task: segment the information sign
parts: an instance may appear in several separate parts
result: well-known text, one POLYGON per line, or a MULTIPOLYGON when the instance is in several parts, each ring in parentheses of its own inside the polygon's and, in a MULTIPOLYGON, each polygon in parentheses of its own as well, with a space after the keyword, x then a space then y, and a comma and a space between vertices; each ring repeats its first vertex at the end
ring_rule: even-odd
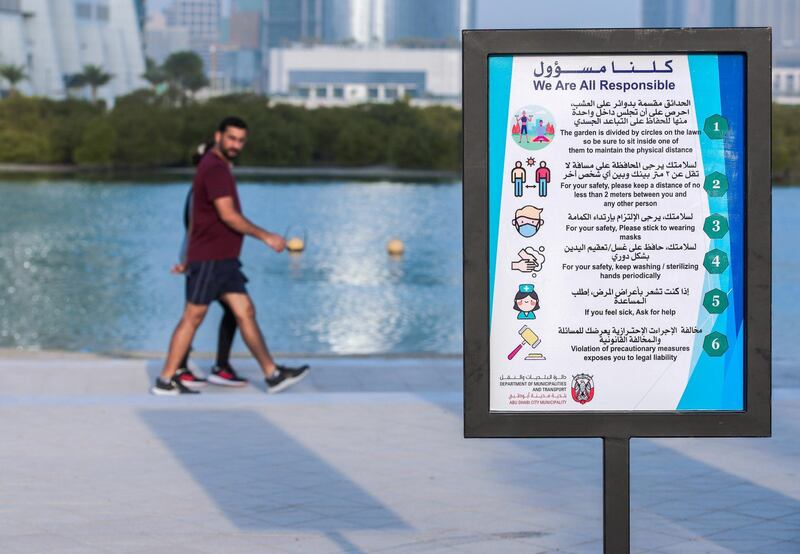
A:
POLYGON ((770 417, 770 34, 768 29, 465 31, 464 36, 464 161, 465 435, 470 436, 725 436, 769 434, 770 417))

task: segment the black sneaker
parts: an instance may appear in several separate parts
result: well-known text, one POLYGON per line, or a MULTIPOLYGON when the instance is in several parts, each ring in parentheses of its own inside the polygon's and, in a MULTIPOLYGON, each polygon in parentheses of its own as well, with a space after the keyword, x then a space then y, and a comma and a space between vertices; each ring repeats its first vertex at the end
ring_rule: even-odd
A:
POLYGON ((297 368, 293 368, 281 365, 277 365, 278 375, 272 378, 265 378, 268 388, 267 393, 276 393, 281 391, 298 382, 304 378, 309 368, 307 363, 297 368))
POLYGON ((205 387, 208 383, 207 378, 199 377, 187 368, 181 368, 175 373, 174 379, 178 380, 186 387, 194 390, 200 388, 205 387))
POLYGON ((183 394, 199 394, 199 391, 193 390, 188 388, 179 380, 173 377, 171 381, 167 382, 158 377, 155 382, 154 386, 150 390, 151 394, 158 395, 176 396, 183 394))
POLYGON ((231 366, 224 367, 214 366, 207 380, 209 382, 216 385, 239 387, 246 386, 248 382, 246 378, 239 376, 231 366))

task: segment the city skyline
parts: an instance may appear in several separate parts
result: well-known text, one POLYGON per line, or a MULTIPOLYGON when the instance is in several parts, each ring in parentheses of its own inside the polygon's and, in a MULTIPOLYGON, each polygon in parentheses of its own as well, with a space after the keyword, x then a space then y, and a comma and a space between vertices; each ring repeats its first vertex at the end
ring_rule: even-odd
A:
MULTIPOLYGON (((542 3, 533 9, 520 13, 519 0, 476 0, 476 11, 475 22, 476 28, 535 28, 540 17, 545 19, 544 27, 609 27, 638 26, 640 21, 640 0, 621 0, 612 3, 598 2, 594 0, 564 0, 556 5, 542 3)), ((148 0, 147 7, 149 14, 162 11, 171 5, 174 0, 148 0)), ((224 17, 230 13, 231 0, 221 0, 221 10, 224 17)))

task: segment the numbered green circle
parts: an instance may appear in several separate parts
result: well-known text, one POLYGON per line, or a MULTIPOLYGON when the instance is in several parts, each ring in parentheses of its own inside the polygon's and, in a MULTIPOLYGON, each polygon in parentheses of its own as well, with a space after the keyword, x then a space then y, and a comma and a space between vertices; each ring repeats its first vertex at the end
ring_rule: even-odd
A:
POLYGON ((715 140, 722 139, 729 130, 729 124, 726 118, 718 114, 715 114, 705 119, 704 130, 708 137, 715 140))
POLYGON ((729 186, 728 180, 725 175, 719 172, 714 172, 706 176, 704 183, 704 188, 710 197, 719 197, 723 196, 727 193, 729 186))
POLYGON ((718 239, 722 238, 727 234, 729 229, 728 220, 720 214, 712 214, 706 218, 703 229, 708 236, 713 239, 718 239))
POLYGON ((724 334, 717 332, 713 332, 705 337, 703 344, 703 349, 709 356, 716 357, 721 356, 728 350, 729 346, 727 338, 724 334))
POLYGON ((726 293, 719 289, 714 289, 704 294, 703 305, 710 314, 719 314, 724 312, 730 304, 726 293))
POLYGON ((724 251, 717 249, 713 249, 705 255, 703 264, 707 271, 712 274, 719 274, 725 271, 729 265, 729 260, 727 255, 724 251))

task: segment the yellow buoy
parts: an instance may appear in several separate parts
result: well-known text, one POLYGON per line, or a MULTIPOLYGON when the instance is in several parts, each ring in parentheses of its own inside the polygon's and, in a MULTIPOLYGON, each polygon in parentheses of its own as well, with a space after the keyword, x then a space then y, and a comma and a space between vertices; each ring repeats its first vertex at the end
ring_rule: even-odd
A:
POLYGON ((305 249, 305 244, 303 239, 299 237, 292 237, 287 240, 286 247, 289 252, 301 252, 305 249))
POLYGON ((387 251, 390 255, 395 256, 401 256, 404 252, 404 243, 399 239, 391 239, 387 245, 387 251))

